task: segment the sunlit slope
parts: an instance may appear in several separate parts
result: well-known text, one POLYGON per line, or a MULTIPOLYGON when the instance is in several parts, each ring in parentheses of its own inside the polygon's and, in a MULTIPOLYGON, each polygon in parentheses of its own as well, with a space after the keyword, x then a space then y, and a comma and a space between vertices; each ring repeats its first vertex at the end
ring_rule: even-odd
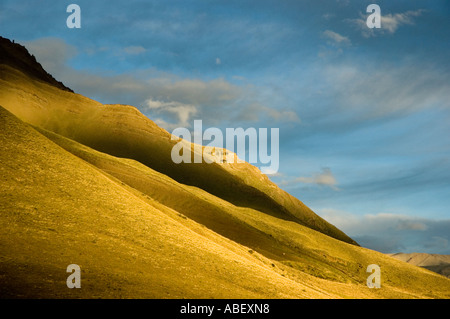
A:
POLYGON ((157 126, 133 107, 121 105, 104 105, 77 94, 57 88, 37 66, 32 75, 8 64, 0 64, 0 104, 34 128, 20 121, 6 110, 0 109, 0 186, 2 196, 0 202, 0 296, 29 297, 141 297, 234 298, 450 298, 450 281, 444 277, 376 252, 354 245, 351 239, 315 214, 298 200, 281 190, 250 164, 207 164, 175 165, 170 158, 170 151, 175 142, 170 141, 170 134, 157 126), (82 266, 82 290, 71 290, 66 287, 66 266, 73 262, 82 266), (382 269, 382 289, 369 289, 366 285, 366 266, 377 263, 382 269))
POLYGON ((350 243, 356 243, 341 231, 318 216, 298 200, 280 189, 254 167, 249 164, 175 164, 171 159, 171 150, 176 141, 171 141, 169 133, 159 127, 133 107, 122 105, 104 105, 80 95, 64 91, 46 83, 31 78, 21 72, 6 65, 0 65, 0 104, 24 121, 62 135, 98 150, 116 156, 134 159, 184 184, 195 186, 239 206, 249 207, 286 220, 292 220, 331 236, 350 243))
POLYGON ((283 269, 284 275, 303 283, 308 282, 315 287, 319 286, 328 293, 342 297, 362 298, 366 297, 395 298, 450 297, 450 281, 434 274, 395 260, 383 254, 345 243, 293 222, 267 215, 252 209, 237 207, 200 189, 182 184, 133 160, 116 158, 106 154, 100 153, 80 144, 49 132, 41 130, 43 134, 68 151, 104 171, 107 176, 113 176, 147 196, 174 209, 185 218, 191 218, 236 242, 251 248, 252 255, 258 252, 271 259, 276 269, 283 269), (368 265, 373 263, 381 265, 383 274, 383 288, 378 291, 371 290, 365 285, 367 276, 366 269, 368 265), (312 275, 315 279, 306 279, 305 274, 312 275))
MULTIPOLYGON (((94 167, 62 149, 0 107, 0 175, 1 198, 0 203, 0 297, 78 297, 183 298, 207 298, 324 297, 328 295, 317 288, 283 277, 281 269, 273 267, 270 261, 256 253, 251 254, 248 249, 216 234, 200 225, 180 216, 172 210, 137 193, 120 182, 101 173, 94 167), (66 285, 66 267, 74 262, 82 268, 82 289, 68 289, 66 285)), ((306 282, 313 281, 304 276, 306 282)))
MULTIPOLYGON (((0 107, 0 147, 2 199, 0 209, 0 243, 1 249, 0 270, 2 281, 0 292, 1 297, 73 297, 94 298, 98 297, 163 298, 242 298, 397 298, 448 297, 450 281, 443 277, 369 250, 339 241, 297 224, 257 212, 246 208, 241 221, 253 225, 280 241, 279 249, 286 249, 286 260, 271 260, 244 246, 234 243, 134 189, 59 147, 0 107), (375 290, 366 287, 364 269, 368 263, 378 263, 382 268, 382 288, 375 290), (74 262, 82 267, 82 289, 68 289, 66 285, 66 266, 74 262), (313 276, 308 274, 312 269, 316 272, 313 276)), ((134 161, 113 158, 73 143, 78 149, 91 154, 93 159, 103 157, 111 161, 112 166, 123 164, 142 169, 142 173, 149 174, 149 169, 134 161)), ((158 178, 161 174, 154 172, 153 178, 158 178)), ((207 195, 203 200, 215 200, 207 195)), ((197 196, 206 194, 200 190, 197 196)))

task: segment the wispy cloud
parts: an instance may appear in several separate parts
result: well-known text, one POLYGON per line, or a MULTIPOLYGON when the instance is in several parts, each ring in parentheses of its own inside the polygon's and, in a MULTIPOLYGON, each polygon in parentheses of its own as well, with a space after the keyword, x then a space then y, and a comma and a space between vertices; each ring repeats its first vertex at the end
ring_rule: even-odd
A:
MULTIPOLYGON (((200 118, 210 125, 229 122, 241 122, 300 123, 300 119, 295 111, 284 107, 271 107, 260 102, 262 96, 257 92, 262 89, 247 84, 237 85, 223 78, 216 78, 207 80, 182 77, 171 73, 150 69, 141 70, 133 74, 127 73, 116 75, 93 74, 88 71, 80 71, 69 66, 67 62, 77 54, 76 50, 61 39, 55 38, 46 38, 28 42, 31 52, 35 54, 44 67, 58 79, 64 78, 64 84, 87 96, 101 101, 105 103, 115 103, 130 104, 138 107, 152 119, 164 128, 169 130, 178 127, 189 127, 193 116, 200 118)), ((123 49, 126 54, 135 55, 144 53, 146 48, 138 46, 130 46, 123 49)), ((222 62, 219 58, 216 62, 222 62)))
POLYGON ((340 190, 337 186, 337 181, 330 168, 323 168, 321 172, 313 174, 312 176, 305 177, 301 176, 291 180, 285 180, 278 183, 282 186, 291 185, 300 183, 313 184, 321 186, 326 186, 331 188, 335 190, 340 190))
POLYGON ((414 19, 412 18, 416 17, 421 16, 424 11, 425 10, 419 9, 421 10, 412 11, 408 11, 404 13, 400 13, 383 15, 381 17, 381 22, 382 28, 384 28, 390 33, 394 33, 400 26, 405 25, 413 25, 414 23, 414 19))
POLYGON ((426 10, 420 9, 413 11, 407 11, 403 13, 399 13, 391 14, 393 13, 384 14, 381 11, 381 28, 378 29, 374 28, 372 29, 367 27, 366 22, 367 16, 363 14, 360 14, 360 18, 354 19, 346 19, 349 23, 354 25, 358 29, 359 29, 364 37, 371 37, 380 34, 387 33, 392 34, 396 32, 401 26, 408 25, 414 25, 415 23, 414 18, 421 16, 426 10))
POLYGON ((326 45, 322 45, 317 55, 321 58, 334 57, 343 54, 345 47, 351 46, 351 41, 349 38, 338 33, 330 30, 325 30, 327 31, 322 32, 321 37, 326 39, 326 45))
POLYGON ((330 30, 327 30, 323 32, 323 36, 331 41, 329 43, 337 45, 347 45, 351 44, 351 42, 349 38, 340 34, 330 30))
POLYGON ((116 1, 91 1, 84 12, 101 12, 107 5, 108 15, 87 18, 81 33, 64 30, 64 6, 47 6, 44 11, 34 9, 31 1, 5 1, 0 20, 3 35, 26 45, 49 73, 77 92, 105 103, 133 104, 159 125, 169 130, 178 125, 188 127, 194 119, 202 119, 205 126, 280 127, 280 171, 285 175, 272 177, 284 183, 289 191, 317 211, 326 206, 353 212, 357 216, 346 216, 347 221, 355 220, 350 234, 375 247, 391 247, 394 252, 402 247, 419 250, 443 246, 449 238, 430 218, 443 218, 448 215, 450 181, 449 147, 444 137, 449 135, 450 94, 448 88, 450 81, 448 18, 443 13, 447 8, 445 1, 405 1, 381 6, 381 29, 369 29, 366 24, 367 14, 361 2, 345 0, 317 1, 288 1, 282 6, 273 1, 223 2, 219 7, 184 1, 156 2, 142 10, 140 1, 129 1, 125 7, 116 1), (378 212, 421 216, 425 219, 389 217, 378 212), (23 41, 51 35, 61 37, 23 41), (319 167, 332 167, 328 172, 319 167))
POLYGON ((324 70, 324 78, 329 82, 329 88, 343 111, 351 111, 353 115, 362 120, 378 118, 400 114, 405 114, 434 107, 450 107, 450 95, 447 89, 448 74, 440 72, 436 67, 428 64, 417 65, 414 61, 408 62, 403 61, 402 65, 374 65, 369 62, 362 66, 355 64, 337 64, 327 66, 324 70))
POLYGON ((175 123, 169 123, 161 118, 154 118, 154 121, 158 124, 165 126, 166 129, 173 129, 179 127, 190 127, 191 123, 191 116, 197 114, 198 111, 196 106, 173 101, 169 102, 165 102, 151 99, 147 99, 144 104, 148 110, 157 114, 166 114, 173 115, 179 120, 175 123))

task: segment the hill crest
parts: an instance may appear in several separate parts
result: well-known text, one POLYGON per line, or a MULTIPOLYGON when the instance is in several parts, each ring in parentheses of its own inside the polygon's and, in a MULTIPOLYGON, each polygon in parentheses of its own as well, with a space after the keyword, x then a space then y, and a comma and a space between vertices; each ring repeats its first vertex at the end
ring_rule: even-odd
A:
POLYGON ((450 298, 450 281, 442 276, 357 245, 347 236, 312 212, 303 203, 271 184, 250 165, 197 164, 177 166, 169 159, 173 144, 168 133, 131 106, 104 105, 81 95, 62 90, 47 82, 35 78, 7 64, 0 64, 0 121, 0 167, 2 196, 0 200, 0 244, 2 251, 0 270, 2 277, 0 297, 79 298, 417 298, 450 298), (72 263, 78 263, 84 271, 83 290, 69 290, 65 284, 66 266, 72 263), (369 289, 366 284, 367 265, 378 264, 382 270, 382 289, 369 289))
POLYGON ((61 82, 56 80, 51 74, 44 70, 41 64, 36 59, 24 46, 8 39, 0 36, 0 64, 5 64, 15 68, 36 79, 50 84, 60 89, 73 93, 74 91, 66 86, 61 82))
MULTIPOLYGON (((171 134, 158 126, 134 107, 115 104, 104 105, 98 102, 66 90, 61 91, 54 83, 34 77, 28 71, 16 68, 18 58, 14 59, 7 56, 0 65, 2 69, 3 90, 0 103, 23 121, 66 137, 99 151, 118 157, 134 159, 151 168, 166 175, 183 184, 198 187, 237 206, 253 208, 267 214, 295 222, 343 241, 357 245, 355 241, 331 224, 316 214, 302 202, 281 189, 252 165, 246 162, 233 164, 203 163, 174 163, 171 158, 171 151, 177 142, 171 140, 171 134), (21 93, 17 95, 17 87, 20 87, 21 93)), ((39 64, 31 66, 31 70, 38 70, 41 75, 45 72, 39 64)), ((23 67, 35 60, 28 57, 23 59, 28 62, 23 67)), ((24 48, 15 50, 28 54, 24 48)), ((10 44, 7 48, 19 46, 18 44, 10 44)))

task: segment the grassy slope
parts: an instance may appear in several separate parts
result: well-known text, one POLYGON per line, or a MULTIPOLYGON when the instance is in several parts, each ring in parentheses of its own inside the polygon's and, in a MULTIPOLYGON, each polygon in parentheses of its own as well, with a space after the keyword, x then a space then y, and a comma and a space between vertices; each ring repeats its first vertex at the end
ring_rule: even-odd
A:
POLYGON ((175 142, 170 140, 170 134, 156 125, 133 107, 121 105, 104 105, 77 94, 63 91, 45 83, 30 79, 21 72, 4 65, 0 65, 2 76, 0 80, 0 104, 24 121, 67 137, 100 151, 116 156, 134 159, 184 184, 195 186, 205 190, 239 206, 250 207, 274 216, 297 222, 347 242, 356 243, 341 231, 318 216, 301 202, 280 189, 252 166, 248 164, 223 165, 213 164, 174 164, 170 156, 171 150, 175 142))
POLYGON ((325 296, 318 291, 284 277, 261 255, 248 253, 248 249, 220 236, 192 221, 181 217, 172 210, 135 192, 118 181, 103 174, 92 166, 62 149, 0 107, 0 146, 2 199, 0 203, 0 243, 1 247, 0 270, 2 281, 0 296, 39 297, 179 297, 239 297, 276 297, 325 296), (66 287, 66 266, 72 263, 79 264, 82 269, 82 290, 71 290, 66 287))
POLYGON ((273 264, 286 276, 303 283, 308 282, 309 286, 318 287, 330 294, 342 297, 387 297, 392 298, 445 296, 450 297, 450 281, 434 274, 424 273, 422 269, 399 262, 383 254, 343 242, 317 232, 293 222, 271 216, 252 209, 237 207, 200 189, 182 184, 133 160, 117 158, 98 152, 78 143, 44 130, 39 130, 47 137, 68 151, 105 172, 109 176, 113 176, 135 189, 140 194, 144 194, 150 198, 174 209, 177 213, 192 219, 237 242, 258 252, 271 259, 273 264), (383 270, 383 291, 370 291, 365 285, 367 264, 379 264, 383 270), (304 274, 313 275, 314 279, 304 274))
MULTIPOLYGON (((133 297, 352 297, 362 298, 450 297, 450 281, 443 277, 375 252, 336 240, 291 221, 282 214, 264 214, 251 208, 241 208, 200 189, 182 184, 137 162, 103 154, 49 132, 40 131, 77 156, 72 155, 2 110, 2 128, 0 149, 3 198, 0 202, 1 222, 1 258, 2 294, 34 296, 133 297), (65 267, 71 263, 79 263, 83 270, 84 287, 79 292, 65 288, 65 267), (372 290, 365 287, 365 267, 373 262, 382 267, 382 289, 372 290), (231 241, 217 232, 236 241, 231 241)), ((30 83, 18 73, 11 72, 9 76, 18 76, 14 87, 2 81, 1 101, 17 114, 50 129, 68 134, 77 127, 73 124, 67 125, 67 116, 56 122, 57 113, 47 114, 51 108, 43 107, 56 101, 65 102, 59 106, 76 115, 72 120, 87 128, 82 120, 105 116, 83 110, 82 103, 92 105, 96 103, 79 95, 67 95, 37 82, 30 83)), ((124 112, 129 117, 131 107, 110 106, 124 112)), ((121 117, 120 112, 106 115, 121 117)), ((124 132, 119 126, 116 137, 124 132)), ((136 109, 136 121, 142 121, 136 109)), ((157 133, 155 140, 162 137, 157 133)))

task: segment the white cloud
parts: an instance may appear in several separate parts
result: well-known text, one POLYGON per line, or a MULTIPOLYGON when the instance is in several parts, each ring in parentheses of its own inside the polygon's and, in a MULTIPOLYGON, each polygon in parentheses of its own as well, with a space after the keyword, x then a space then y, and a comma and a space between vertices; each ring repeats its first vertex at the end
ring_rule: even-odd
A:
POLYGON ((366 20, 368 17, 361 13, 361 17, 357 19, 348 19, 347 21, 357 27, 362 33, 363 37, 369 37, 374 36, 379 33, 386 33, 392 34, 396 32, 400 26, 407 25, 414 25, 414 18, 422 15, 425 10, 421 9, 414 11, 409 11, 402 13, 388 14, 384 14, 381 11, 381 28, 378 29, 374 28, 372 29, 367 27, 366 20))
POLYGON ((220 58, 216 58, 215 64, 216 63, 218 65, 222 64, 221 63, 221 59, 220 58))
POLYGON ((333 174, 329 168, 323 168, 321 172, 320 173, 316 173, 311 176, 307 177, 298 177, 292 180, 288 181, 284 181, 280 182, 280 185, 290 185, 300 183, 314 184, 322 186, 327 186, 335 190, 339 190, 339 188, 335 185, 337 185, 337 181, 333 174))
POLYGON ((351 41, 349 38, 338 33, 330 30, 325 30, 327 31, 322 32, 322 38, 327 39, 326 44, 328 45, 322 45, 318 53, 318 57, 322 58, 326 58, 341 55, 344 51, 343 49, 346 47, 351 46, 351 41))
POLYGON ((415 11, 408 11, 404 13, 391 14, 383 15, 381 17, 381 27, 386 29, 389 33, 393 33, 402 25, 408 24, 409 25, 413 25, 414 23, 413 17, 415 17, 420 16, 423 12, 425 10, 419 10, 415 11))
MULTIPOLYGON (((177 75, 152 69, 141 70, 132 74, 108 75, 100 73, 94 74, 87 71, 74 69, 67 64, 68 60, 77 54, 77 50, 62 39, 54 38, 44 38, 25 43, 47 71, 60 81, 76 92, 104 103, 130 104, 138 107, 143 111, 147 111, 150 118, 166 129, 177 127, 189 127, 192 116, 196 115, 209 125, 215 125, 219 123, 234 125, 239 121, 241 126, 249 122, 268 121, 272 123, 299 123, 300 119, 295 111, 286 108, 278 109, 259 103, 264 88, 256 87, 249 84, 242 78, 243 83, 239 85, 234 84, 223 78, 207 80, 195 78, 183 78, 177 75), (162 103, 158 108, 156 103, 162 103)), ((122 53, 133 54, 139 54, 144 52, 145 48, 137 46, 123 48, 122 53)), ((219 57, 217 61, 222 62, 219 57)))
POLYGON ((169 113, 175 115, 179 121, 176 123, 169 123, 159 118, 155 118, 155 123, 167 129, 178 127, 190 127, 190 118, 198 112, 197 107, 189 104, 185 104, 178 102, 170 101, 172 102, 165 102, 151 99, 147 99, 144 103, 148 110, 153 111, 158 114, 165 113, 169 113))
POLYGON ((332 41, 331 43, 333 44, 342 45, 347 45, 351 44, 351 42, 349 38, 341 35, 335 32, 330 30, 327 30, 323 32, 323 36, 328 39, 332 41))

